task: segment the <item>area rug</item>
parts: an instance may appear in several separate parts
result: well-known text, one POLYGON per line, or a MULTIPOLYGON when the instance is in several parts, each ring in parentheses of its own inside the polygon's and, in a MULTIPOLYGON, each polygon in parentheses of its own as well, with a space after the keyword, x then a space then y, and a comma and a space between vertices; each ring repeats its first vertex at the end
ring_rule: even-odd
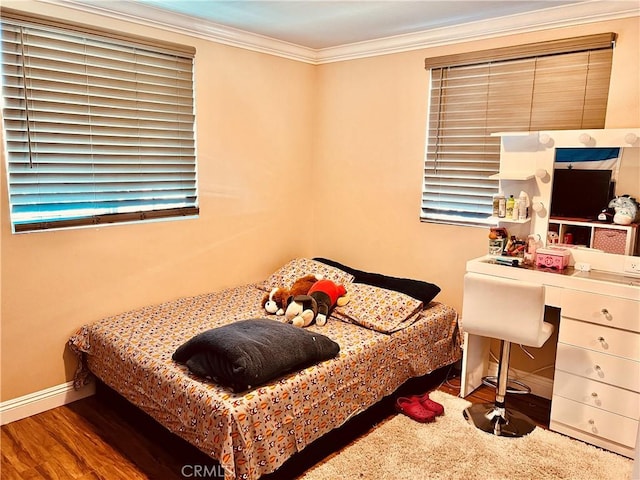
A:
POLYGON ((476 429, 467 423, 461 412, 471 403, 463 399, 436 391, 431 393, 431 398, 443 404, 446 412, 433 423, 421 424, 399 414, 380 424, 350 445, 309 470, 301 477, 305 480, 364 479, 386 480, 411 479, 450 479, 515 480, 519 479, 630 480, 633 463, 630 459, 538 427, 530 434, 518 439, 497 437, 476 429))

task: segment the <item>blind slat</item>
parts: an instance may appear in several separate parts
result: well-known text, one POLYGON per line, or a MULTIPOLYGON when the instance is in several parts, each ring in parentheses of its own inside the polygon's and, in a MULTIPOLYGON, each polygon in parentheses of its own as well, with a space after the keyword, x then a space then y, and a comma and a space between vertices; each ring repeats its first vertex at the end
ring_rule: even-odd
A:
POLYGON ((494 61, 516 60, 549 55, 564 54, 574 52, 612 48, 616 38, 616 34, 610 32, 579 37, 527 44, 473 52, 434 57, 425 59, 425 69, 449 67, 455 67, 494 61))
POLYGON ((193 57, 195 54, 195 48, 170 42, 139 36, 135 36, 111 30, 93 27, 70 22, 65 22, 61 20, 2 7, 0 10, 0 14, 5 21, 11 20, 11 25, 21 26, 20 25, 38 26, 39 30, 46 31, 60 32, 60 28, 64 32, 73 33, 80 36, 88 36, 97 37, 98 39, 107 38, 111 40, 110 44, 114 46, 121 45, 124 47, 132 45, 150 47, 151 51, 159 51, 171 54, 177 54, 181 56, 193 57))

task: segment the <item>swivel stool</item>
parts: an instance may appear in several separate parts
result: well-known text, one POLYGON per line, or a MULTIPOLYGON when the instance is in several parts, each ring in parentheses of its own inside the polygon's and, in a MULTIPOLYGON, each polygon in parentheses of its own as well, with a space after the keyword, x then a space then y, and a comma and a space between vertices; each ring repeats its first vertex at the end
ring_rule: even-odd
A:
POLYGON ((501 347, 498 369, 495 403, 475 404, 465 409, 463 413, 467 421, 483 431, 499 436, 518 437, 526 435, 535 429, 535 424, 528 416, 506 406, 506 399, 510 351, 512 343, 539 348, 548 340, 553 331, 553 325, 544 321, 545 302, 545 291, 542 285, 487 275, 467 273, 464 278, 464 295, 461 325, 463 331, 469 334, 501 339, 501 347))

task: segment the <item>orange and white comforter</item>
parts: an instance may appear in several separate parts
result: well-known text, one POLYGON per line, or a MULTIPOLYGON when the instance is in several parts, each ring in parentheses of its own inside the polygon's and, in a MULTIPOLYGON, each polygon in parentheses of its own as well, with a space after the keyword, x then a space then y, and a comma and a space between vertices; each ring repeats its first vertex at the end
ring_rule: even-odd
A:
POLYGON ((461 357, 460 338, 456 312, 448 306, 433 302, 407 327, 391 334, 382 333, 331 317, 324 327, 309 326, 332 339, 342 347, 337 357, 286 376, 249 392, 236 393, 191 374, 186 367, 172 361, 171 356, 178 346, 200 332, 241 319, 265 317, 261 302, 264 291, 249 285, 147 307, 108 318, 80 329, 70 340, 71 348, 80 356, 80 366, 75 379, 77 386, 86 381, 89 371, 167 428, 220 462, 227 479, 254 479, 274 471, 295 453, 394 391, 409 378, 423 375, 454 362, 461 357))

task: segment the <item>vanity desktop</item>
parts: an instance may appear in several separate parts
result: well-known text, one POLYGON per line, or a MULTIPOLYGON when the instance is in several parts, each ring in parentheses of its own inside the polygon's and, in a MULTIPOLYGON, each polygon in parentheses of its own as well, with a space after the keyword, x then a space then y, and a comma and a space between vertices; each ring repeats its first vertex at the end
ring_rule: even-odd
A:
MULTIPOLYGON (((640 256, 607 253, 588 246, 568 248, 568 265, 565 269, 549 268, 516 262, 512 266, 499 263, 490 255, 467 261, 466 271, 484 275, 541 284, 545 286, 545 304, 558 313, 557 332, 549 341, 557 341, 551 398, 550 429, 632 458, 639 438, 640 396, 640 256)), ((525 190, 531 199, 531 216, 524 221, 499 221, 499 225, 522 237, 536 235, 544 246, 550 227, 556 229, 549 215, 553 181, 555 148, 601 145, 639 149, 640 128, 629 129, 508 133, 501 134, 500 188, 504 191, 525 190)), ((461 397, 466 396, 483 383, 481 378, 489 374, 489 338, 465 334, 462 374, 461 397)), ((638 252, 635 243, 624 252, 638 252)), ((615 224, 601 224, 605 229, 615 224)), ((464 330, 464 310, 461 321, 464 330)), ((499 294, 495 300, 499 306, 499 294)))

